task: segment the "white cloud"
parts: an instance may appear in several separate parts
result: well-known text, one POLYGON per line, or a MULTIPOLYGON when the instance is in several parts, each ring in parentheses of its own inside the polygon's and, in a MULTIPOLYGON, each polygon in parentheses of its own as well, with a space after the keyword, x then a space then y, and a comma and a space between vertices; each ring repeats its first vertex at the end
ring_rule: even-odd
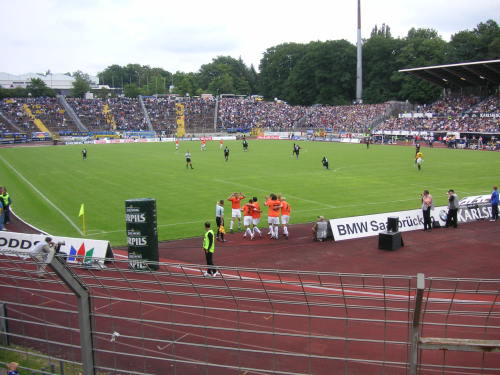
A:
MULTIPOLYGON (((265 49, 281 43, 290 42, 306 43, 313 40, 328 40, 347 39, 354 44, 356 37, 356 0, 341 0, 333 1, 311 0, 307 1, 257 0, 249 2, 222 0, 217 1, 175 0, 20 0, 12 1, 0 0, 0 12, 2 19, 0 26, 0 44, 2 48, 0 71, 15 73, 38 71, 66 72, 79 69, 94 74, 112 64, 138 63, 163 68, 170 71, 195 71, 218 55, 241 56, 245 63, 257 67, 265 49)), ((394 36, 404 37, 411 27, 434 28, 446 39, 458 31, 473 28, 479 23, 500 14, 500 3, 496 0, 384 0, 372 1, 362 0, 362 35, 367 38, 374 25, 389 24, 394 36)))

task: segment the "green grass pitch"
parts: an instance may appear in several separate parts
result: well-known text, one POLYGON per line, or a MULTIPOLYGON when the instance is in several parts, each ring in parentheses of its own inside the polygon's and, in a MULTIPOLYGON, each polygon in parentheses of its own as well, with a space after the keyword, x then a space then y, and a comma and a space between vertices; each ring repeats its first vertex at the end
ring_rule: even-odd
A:
MULTIPOLYGON (((292 157, 292 141, 262 141, 250 140, 248 152, 243 152, 240 141, 224 142, 231 150, 229 161, 225 162, 218 141, 208 142, 207 151, 201 152, 199 142, 181 142, 179 152, 173 143, 123 144, 111 145, 87 145, 88 159, 83 161, 81 155, 82 146, 0 148, 0 184, 7 187, 13 199, 13 209, 21 218, 54 235, 81 237, 81 221, 78 215, 81 203, 85 203, 87 238, 106 239, 116 246, 126 244, 124 200, 138 198, 155 198, 157 203, 158 231, 160 241, 198 236, 203 233, 203 221, 214 221, 216 200, 227 198, 234 191, 242 192, 248 197, 257 196, 262 206, 265 196, 272 192, 284 194, 292 207, 291 223, 311 222, 319 215, 331 218, 411 209, 420 207, 419 197, 423 189, 429 189, 437 206, 446 204, 446 191, 452 187, 461 197, 480 194, 489 194, 492 186, 500 183, 500 153, 423 147, 424 161, 422 171, 417 171, 414 164, 414 147, 373 145, 367 150, 365 145, 315 142, 298 142, 302 148, 299 159, 292 157), (184 157, 186 150, 191 151, 194 170, 186 169, 184 157), (330 160, 330 171, 322 168, 321 159, 325 154, 330 160)), ((226 228, 230 214, 230 202, 226 202, 226 228)), ((264 214, 261 225, 265 227, 268 216, 264 214)))

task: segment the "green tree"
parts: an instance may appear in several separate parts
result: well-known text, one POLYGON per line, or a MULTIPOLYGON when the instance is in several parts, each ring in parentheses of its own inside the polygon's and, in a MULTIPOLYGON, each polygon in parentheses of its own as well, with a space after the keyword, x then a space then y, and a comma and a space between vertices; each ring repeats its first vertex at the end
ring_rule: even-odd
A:
POLYGON ((248 95, 252 93, 252 75, 251 71, 244 63, 241 58, 235 59, 229 56, 219 56, 208 64, 202 65, 198 73, 199 85, 201 89, 206 90, 214 94, 231 93, 248 95))
POLYGON ((363 43, 363 98, 366 103, 378 103, 397 98, 401 88, 399 83, 391 80, 391 75, 400 68, 397 61, 397 57, 403 45, 402 39, 396 39, 391 36, 389 26, 383 24, 381 28, 374 27, 371 33, 371 37, 363 43))
POLYGON ((184 73, 179 71, 174 74, 173 79, 173 84, 174 86, 173 93, 183 96, 187 95, 193 96, 199 94, 198 75, 197 73, 184 73))
POLYGON ((284 98, 292 104, 310 105, 315 104, 328 104, 332 105, 349 104, 355 96, 356 61, 356 47, 345 40, 322 42, 312 42, 307 45, 305 55, 293 68, 287 83, 284 98))
POLYGON ((19 87, 15 87, 17 88, 10 88, 6 89, 4 88, 0 88, 0 99, 12 97, 27 97, 28 93, 26 89, 19 87))
POLYGON ((142 93, 141 88, 136 85, 135 83, 130 83, 132 84, 125 84, 124 87, 124 95, 127 97, 132 98, 136 98, 140 95, 142 95, 142 93))
POLYGON ((54 90, 48 87, 42 79, 38 78, 33 78, 27 86, 26 89, 33 97, 41 97, 45 96, 49 97, 53 97, 56 95, 54 90))
POLYGON ((290 91, 288 87, 289 82, 288 79, 293 69, 301 60, 306 52, 307 47, 303 44, 293 43, 287 43, 269 48, 265 51, 259 65, 260 71, 258 78, 258 90, 266 99, 285 98, 285 93, 290 91))
MULTIPOLYGON (((403 45, 396 57, 396 62, 399 69, 404 68, 411 68, 444 64, 449 61, 449 48, 446 42, 439 36, 435 30, 429 29, 419 29, 411 28, 407 36, 403 41, 403 45)), ((420 79, 396 71, 392 74, 391 79, 393 83, 401 87, 397 97, 402 99, 406 99, 412 102, 423 103, 434 101, 440 96, 440 88, 420 79)))
POLYGON ((72 84, 71 96, 76 97, 82 98, 84 97, 86 93, 90 91, 90 87, 91 81, 89 75, 80 71, 76 71, 78 72, 74 72, 72 76, 73 76, 74 80, 72 84))

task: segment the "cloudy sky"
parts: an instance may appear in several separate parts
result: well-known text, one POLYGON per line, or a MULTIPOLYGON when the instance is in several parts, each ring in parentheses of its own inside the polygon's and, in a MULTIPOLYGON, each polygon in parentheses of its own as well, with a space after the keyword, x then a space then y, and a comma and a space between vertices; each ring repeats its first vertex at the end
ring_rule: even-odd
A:
MULTIPOLYGON (((228 55, 236 58, 241 57, 247 65, 253 64, 257 70, 263 53, 267 48, 286 42, 306 43, 312 40, 329 40, 346 39, 355 44, 356 39, 356 12, 357 0, 265 0, 203 0, 0 0, 0 72, 19 74, 31 72, 44 72, 50 69, 54 73, 81 70, 94 76, 111 64, 125 65, 131 63, 160 67, 172 72, 178 71, 189 72, 198 70, 202 64, 209 63, 215 56, 228 55)), ((373 25, 388 24, 394 36, 404 36, 411 27, 434 28, 446 41, 457 31, 474 28, 478 23, 491 18, 500 23, 500 0, 362 0, 362 37, 368 37, 373 25)))

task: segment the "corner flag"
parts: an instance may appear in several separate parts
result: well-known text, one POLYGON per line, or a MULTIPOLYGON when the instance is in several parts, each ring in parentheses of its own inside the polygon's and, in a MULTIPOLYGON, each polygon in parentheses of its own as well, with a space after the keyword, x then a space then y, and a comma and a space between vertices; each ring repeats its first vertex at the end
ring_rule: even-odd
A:
POLYGON ((82 202, 79 213, 79 217, 82 217, 82 227, 84 235, 86 235, 85 217, 85 212, 84 205, 82 202))

